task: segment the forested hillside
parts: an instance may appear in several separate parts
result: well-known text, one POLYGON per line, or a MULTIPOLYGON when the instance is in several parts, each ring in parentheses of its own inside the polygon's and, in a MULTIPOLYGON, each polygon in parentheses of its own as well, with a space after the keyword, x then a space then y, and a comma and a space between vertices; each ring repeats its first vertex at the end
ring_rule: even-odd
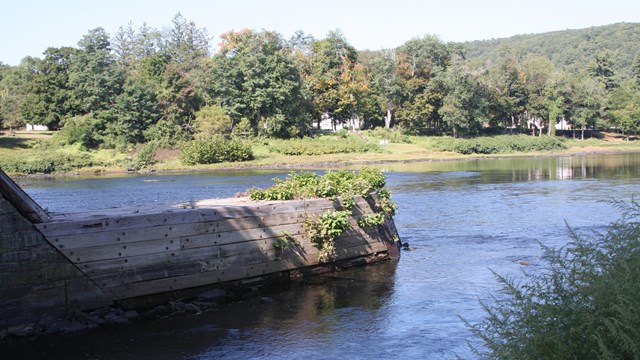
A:
POLYGON ((539 55, 547 57, 557 66, 571 68, 591 62, 594 54, 602 52, 609 52, 612 68, 617 74, 627 77, 631 75, 633 62, 638 52, 640 41, 640 23, 618 23, 610 25, 594 27, 583 29, 567 30, 536 34, 518 35, 508 38, 467 42, 461 44, 467 49, 467 58, 485 62, 495 62, 500 56, 501 48, 508 47, 521 50, 525 55, 539 55))
POLYGON ((413 38, 396 48, 373 52, 358 52, 340 31, 332 31, 319 40, 300 31, 288 40, 275 31, 240 30, 223 33, 218 48, 213 48, 207 30, 178 14, 162 30, 130 23, 111 35, 98 26, 78 40, 77 47, 47 48, 41 58, 25 57, 19 66, 0 65, 0 128, 20 128, 27 124, 41 124, 57 131, 51 144, 61 147, 74 146, 84 150, 105 149, 128 151, 144 143, 150 148, 181 148, 190 163, 221 161, 232 153, 238 160, 251 158, 249 146, 238 143, 238 138, 287 139, 309 136, 323 118, 333 124, 364 129, 393 128, 410 135, 449 135, 455 137, 472 137, 485 134, 516 133, 554 136, 557 126, 583 139, 586 130, 601 129, 636 135, 640 128, 640 24, 623 24, 462 44, 447 44, 432 34, 413 38), (222 154, 212 154, 229 140, 234 140, 222 154))

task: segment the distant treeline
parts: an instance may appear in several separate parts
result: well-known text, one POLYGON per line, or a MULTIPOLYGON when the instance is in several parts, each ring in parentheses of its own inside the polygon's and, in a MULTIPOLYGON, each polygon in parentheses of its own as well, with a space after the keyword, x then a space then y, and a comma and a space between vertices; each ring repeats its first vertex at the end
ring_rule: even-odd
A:
POLYGON ((330 31, 324 39, 315 39, 300 31, 288 40, 276 32, 246 30, 225 32, 213 55, 208 32, 177 13, 168 27, 161 29, 127 24, 111 36, 99 27, 90 31, 78 41, 78 47, 47 48, 42 58, 25 57, 19 66, 0 65, 0 128, 17 128, 29 123, 62 130, 56 136, 63 143, 79 143, 88 148, 129 148, 138 143, 153 142, 162 146, 174 146, 184 140, 222 135, 242 134, 282 138, 302 137, 323 118, 338 124, 358 123, 362 128, 397 127, 409 134, 444 134, 460 137, 474 136, 488 129, 554 135, 557 123, 567 124, 570 129, 606 128, 626 133, 637 133, 640 126, 640 58, 638 51, 640 24, 620 24, 577 31, 567 31, 464 44, 446 43, 431 35, 412 39, 395 49, 358 52, 339 31, 330 31))

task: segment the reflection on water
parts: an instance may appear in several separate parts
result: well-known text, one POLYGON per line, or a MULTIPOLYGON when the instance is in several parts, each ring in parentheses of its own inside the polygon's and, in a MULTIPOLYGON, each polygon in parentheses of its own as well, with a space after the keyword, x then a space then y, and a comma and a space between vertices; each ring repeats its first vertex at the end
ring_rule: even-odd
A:
MULTIPOLYGON (((320 279, 310 279, 311 283, 297 285, 290 289, 270 294, 268 299, 254 299, 223 305, 211 312, 195 316, 188 316, 134 323, 130 325, 99 329, 82 335, 40 339, 27 345, 23 342, 5 344, 4 354, 10 354, 12 359, 32 359, 44 357, 66 359, 96 358, 103 359, 178 359, 182 358, 199 359, 222 358, 228 359, 269 358, 279 358, 284 354, 295 354, 294 358, 308 357, 321 358, 327 354, 322 349, 323 343, 330 347, 332 343, 347 334, 358 337, 364 331, 373 331, 390 323, 385 306, 389 301, 394 285, 392 274, 395 270, 396 263, 386 263, 371 267, 354 269, 324 276, 320 279)), ((340 349, 334 349, 336 358, 340 356, 340 349)))
MULTIPOLYGON (((395 219, 400 236, 415 249, 404 253, 395 268, 389 264, 338 273, 325 283, 302 285, 270 295, 274 301, 261 303, 258 299, 222 306, 217 311, 199 316, 155 320, 112 329, 101 329, 81 336, 33 341, 11 345, 1 344, 3 352, 18 358, 77 359, 295 359, 305 358, 352 359, 388 358, 433 359, 475 358, 466 345, 472 338, 459 317, 475 322, 484 316, 477 299, 489 300, 498 288, 491 271, 520 277, 522 271, 538 271, 544 268, 539 243, 560 247, 567 242, 566 222, 579 231, 599 230, 619 216, 605 200, 618 199, 627 200, 640 193, 640 154, 623 155, 417 163, 384 165, 399 211, 395 219)), ((111 205, 113 196, 120 196, 131 206, 146 206, 207 197, 228 195, 253 185, 261 186, 282 173, 217 174, 136 176, 109 180, 101 185, 101 179, 56 179, 51 187, 41 180, 27 179, 27 190, 39 203, 46 199, 48 208, 58 211, 70 207, 65 203, 73 198, 75 210, 100 204, 86 204, 82 197, 86 195, 96 202, 103 198, 111 205), (96 189, 99 184, 99 196, 83 188, 96 189)))

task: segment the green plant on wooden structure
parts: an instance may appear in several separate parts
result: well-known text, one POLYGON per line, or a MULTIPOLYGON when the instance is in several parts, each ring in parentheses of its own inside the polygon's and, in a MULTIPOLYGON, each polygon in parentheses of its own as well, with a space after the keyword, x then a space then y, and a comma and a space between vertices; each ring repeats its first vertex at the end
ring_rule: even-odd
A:
POLYGON ((383 224, 385 220, 385 215, 381 212, 377 212, 379 213, 375 213, 367 215, 362 216, 357 222, 359 227, 364 228, 372 228, 383 224))
POLYGON ((283 254, 286 249, 292 248, 300 246, 300 242, 287 232, 283 232, 282 236, 278 237, 273 245, 276 255, 276 259, 281 259, 283 254))
POLYGON ((320 250, 319 262, 327 262, 335 257, 335 238, 352 227, 349 221, 352 212, 348 210, 343 211, 325 211, 322 215, 309 218, 305 223, 306 234, 314 246, 320 250))
POLYGON ((298 172, 290 174, 284 179, 273 179, 276 184, 266 189, 253 188, 248 190, 248 196, 254 200, 285 200, 319 198, 342 198, 343 203, 355 205, 355 201, 348 200, 357 194, 367 198, 373 192, 378 192, 385 187, 385 176, 380 170, 365 168, 358 172, 342 170, 338 171, 329 171, 321 176, 311 172, 298 172))
POLYGON ((333 199, 337 211, 327 211, 319 216, 309 217, 305 224, 306 234, 316 248, 320 249, 320 261, 327 261, 335 257, 335 248, 334 239, 344 231, 350 228, 349 217, 353 215, 351 210, 356 206, 356 197, 361 196, 374 205, 375 213, 368 216, 357 225, 364 227, 372 227, 384 223, 385 216, 394 216, 397 206, 391 199, 391 194, 385 186, 386 182, 384 174, 380 170, 364 168, 360 171, 329 171, 321 176, 311 172, 298 172, 289 174, 285 179, 274 179, 276 184, 266 189, 253 188, 248 190, 248 196, 254 200, 286 200, 320 198, 333 199))

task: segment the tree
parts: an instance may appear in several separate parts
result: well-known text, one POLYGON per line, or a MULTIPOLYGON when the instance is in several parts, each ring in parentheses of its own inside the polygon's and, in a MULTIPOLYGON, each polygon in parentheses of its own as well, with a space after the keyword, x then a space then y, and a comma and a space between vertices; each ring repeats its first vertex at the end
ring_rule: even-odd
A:
POLYGON ((590 126, 595 127, 597 120, 601 118, 603 110, 606 105, 606 89, 604 84, 596 79, 586 76, 579 76, 578 80, 575 80, 571 101, 570 111, 574 126, 581 128, 581 139, 584 139, 584 132, 590 126))
POLYGON ((70 113, 70 105, 69 101, 71 93, 69 85, 69 77, 71 65, 77 50, 69 47, 61 48, 48 48, 44 53, 45 57, 34 64, 34 72, 33 79, 26 86, 27 94, 21 107, 22 115, 31 122, 47 126, 53 129, 57 128, 70 113))
POLYGON ((215 105, 211 105, 201 108, 196 114, 194 125, 194 130, 197 138, 209 139, 214 136, 227 134, 231 132, 232 128, 232 122, 230 118, 222 107, 215 105))
POLYGON ((126 27, 120 27, 113 37, 112 45, 116 58, 117 64, 122 71, 127 73, 136 74, 142 70, 145 59, 159 52, 162 39, 160 32, 150 27, 144 22, 137 30, 130 21, 126 27))
POLYGON ((465 136, 478 134, 484 122, 488 121, 488 99, 487 92, 483 85, 479 82, 477 77, 472 73, 463 60, 458 58, 454 60, 453 64, 448 69, 445 75, 445 83, 446 95, 443 100, 443 105, 439 112, 453 137, 461 135, 465 136))
POLYGON ((633 62, 632 67, 632 76, 639 85, 640 83, 640 50, 636 55, 633 62))
POLYGON ((399 124, 409 131, 418 132, 437 126, 440 119, 438 111, 442 106, 442 101, 444 97, 442 82, 438 79, 448 67, 451 60, 451 49, 438 38, 432 35, 427 35, 421 38, 415 38, 405 43, 396 50, 397 57, 396 76, 399 81, 401 102, 398 107, 396 115, 399 124))
POLYGON ((552 74, 554 71, 554 67, 550 60, 541 56, 531 56, 524 60, 523 68, 526 80, 524 84, 527 92, 528 97, 525 109, 525 115, 529 123, 533 130, 533 135, 535 135, 535 128, 539 128, 539 135, 541 136, 544 127, 550 125, 549 116, 547 90, 550 83, 552 74))
POLYGON ((114 108, 115 115, 113 121, 107 124, 105 131, 105 142, 107 146, 123 149, 133 144, 145 142, 144 132, 151 126, 157 123, 160 117, 160 112, 156 95, 148 84, 148 81, 143 78, 137 77, 128 77, 124 85, 122 93, 117 96, 114 108))
POLYGON ((390 128, 393 114, 400 101, 401 88, 399 79, 396 72, 396 55, 395 50, 382 50, 381 55, 371 60, 371 82, 374 89, 378 95, 381 108, 385 114, 384 121, 385 128, 390 128))
POLYGON ((35 69, 39 59, 31 57, 25 57, 18 66, 2 68, 2 78, 0 81, 0 118, 4 126, 15 128, 23 126, 26 123, 22 112, 25 101, 29 92, 29 85, 32 83, 37 72, 35 69))
POLYGON ((610 97, 611 101, 611 112, 612 123, 617 129, 627 136, 631 134, 640 132, 640 93, 639 84, 633 79, 629 80, 613 91, 610 97))
POLYGON ((332 119, 335 128, 335 122, 343 123, 353 118, 357 104, 358 92, 363 91, 366 86, 363 69, 357 65, 357 51, 347 41, 343 34, 338 31, 331 31, 325 39, 313 42, 311 50, 312 64, 310 79, 311 91, 313 97, 314 117, 318 122, 325 115, 332 119))
POLYGON ((614 79, 615 73, 613 69, 612 53, 608 51, 599 51, 594 57, 593 61, 590 65, 588 69, 591 76, 595 78, 599 81, 604 85, 606 91, 610 91, 618 85, 614 79))
POLYGON ((211 99, 226 110, 234 125, 244 118, 249 119, 253 128, 259 130, 269 136, 286 137, 299 135, 306 129, 307 120, 304 114, 304 99, 301 92, 301 81, 300 76, 281 37, 277 33, 264 31, 258 33, 248 30, 237 32, 229 32, 222 35, 222 42, 220 50, 214 57, 211 67, 211 99))
POLYGON ((122 75, 115 66, 114 59, 111 53, 109 37, 103 28, 97 28, 89 31, 79 42, 80 49, 74 58, 70 68, 69 81, 71 89, 71 101, 76 114, 85 114, 101 110, 107 110, 113 106, 116 96, 120 93, 122 85, 122 75))
POLYGON ((160 85, 157 96, 163 119, 168 122, 174 124, 178 127, 187 130, 191 128, 191 123, 195 117, 195 113, 202 105, 202 98, 196 91, 196 86, 190 74, 184 71, 174 63, 170 63, 166 67, 162 76, 162 82, 160 85))
POLYGON ((176 63, 185 70, 189 71, 197 67, 201 59, 209 56, 209 36, 206 28, 198 28, 195 23, 186 19, 179 13, 172 18, 172 27, 165 30, 162 47, 164 52, 172 61, 176 63))
POLYGON ((486 81, 490 90, 494 95, 491 104, 494 114, 495 120, 502 120, 502 126, 506 128, 516 128, 521 126, 520 120, 524 112, 528 99, 528 93, 525 85, 526 77, 523 67, 523 59, 522 50, 505 45, 498 50, 499 55, 494 65, 489 68, 486 81))

